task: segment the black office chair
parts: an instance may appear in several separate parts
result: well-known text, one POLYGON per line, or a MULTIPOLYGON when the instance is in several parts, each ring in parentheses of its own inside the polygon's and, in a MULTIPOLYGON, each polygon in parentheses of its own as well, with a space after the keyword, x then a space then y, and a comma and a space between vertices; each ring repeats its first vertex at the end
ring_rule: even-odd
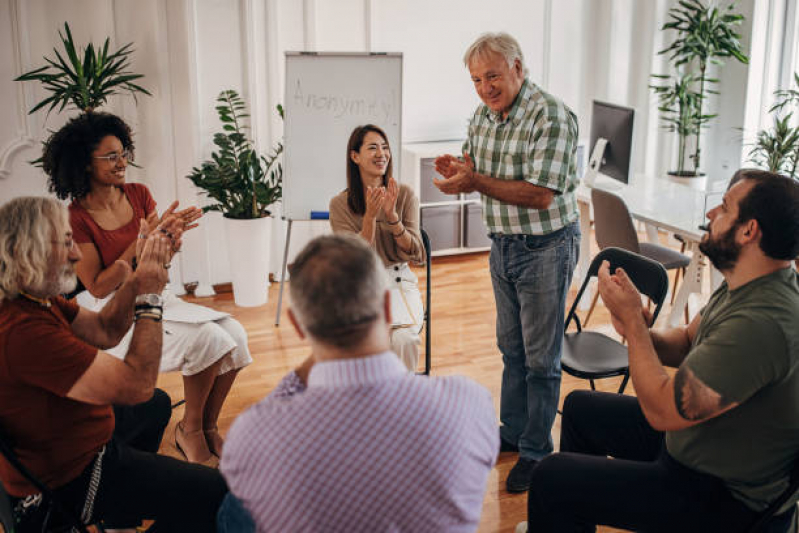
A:
MULTIPOLYGON (((769 527, 774 516, 787 501, 799 491, 799 460, 796 460, 790 474, 789 485, 774 502, 772 502, 751 527, 747 529, 747 533, 770 533, 769 527)), ((794 516, 793 521, 797 520, 796 514, 798 511, 794 508, 793 513, 794 516)), ((796 531, 792 528, 791 531, 796 531)))
MULTIPOLYGON (((47 515, 56 519, 60 523, 52 527, 47 527, 46 531, 50 533, 89 533, 87 528, 75 511, 62 503, 57 496, 27 469, 18 459, 5 435, 0 432, 0 453, 6 461, 26 478, 44 497, 43 506, 50 506, 45 511, 47 515)), ((0 510, 1 522, 6 532, 14 532, 14 516, 9 497, 0 483, 0 510), (7 520, 11 523, 10 527, 6 524, 7 520)), ((100 523, 91 524, 101 533, 106 532, 100 523)))
POLYGON ((425 252, 426 280, 424 320, 425 332, 425 369, 422 375, 430 375, 431 367, 431 264, 432 260, 431 251, 431 246, 428 234, 423 228, 419 228, 425 252))
POLYGON ((661 263, 629 251, 613 247, 609 247, 597 254, 592 261, 581 287, 567 316, 565 330, 574 320, 578 332, 564 334, 564 338, 561 362, 562 369, 569 374, 590 381, 591 389, 595 390, 594 380, 623 375, 624 377, 618 392, 623 393, 629 379, 629 364, 627 348, 617 341, 599 332, 584 331, 575 310, 592 277, 596 277, 603 260, 609 261, 611 273, 618 267, 623 268, 636 287, 654 303, 653 322, 659 314, 668 291, 668 276, 665 269, 661 263))

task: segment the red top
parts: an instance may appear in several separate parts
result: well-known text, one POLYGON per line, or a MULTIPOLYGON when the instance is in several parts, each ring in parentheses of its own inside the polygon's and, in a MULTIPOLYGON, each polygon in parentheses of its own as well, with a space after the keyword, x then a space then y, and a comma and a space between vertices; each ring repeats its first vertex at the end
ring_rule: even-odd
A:
POLYGON ((69 206, 70 220, 74 241, 79 244, 88 243, 94 244, 100 254, 103 270, 115 262, 129 245, 137 238, 140 220, 155 209, 156 203, 145 185, 133 183, 122 185, 122 189, 133 209, 134 214, 130 221, 115 230, 106 230, 100 227, 86 210, 75 200, 69 206))
MULTIPOLYGON (((87 467, 101 447, 111 439, 115 423, 111 405, 99 406, 68 399, 66 395, 95 359, 98 350, 73 335, 70 324, 78 314, 79 306, 60 297, 51 300, 53 305, 48 308, 20 296, 12 300, 4 300, 0 305, 0 428, 22 463, 49 488, 57 488, 74 479, 87 467)), ((4 460, 0 457, 0 478, 9 495, 20 497, 39 492, 4 460)))

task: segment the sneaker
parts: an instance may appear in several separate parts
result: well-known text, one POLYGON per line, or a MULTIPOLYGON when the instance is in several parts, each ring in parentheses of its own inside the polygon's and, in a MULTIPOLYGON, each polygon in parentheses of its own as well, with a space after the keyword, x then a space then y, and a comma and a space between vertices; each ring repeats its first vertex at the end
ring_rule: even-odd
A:
POLYGON ((531 459, 527 459, 520 457, 517 462, 511 470, 506 481, 506 487, 508 492, 513 493, 519 493, 528 491, 531 485, 531 478, 538 461, 531 459))

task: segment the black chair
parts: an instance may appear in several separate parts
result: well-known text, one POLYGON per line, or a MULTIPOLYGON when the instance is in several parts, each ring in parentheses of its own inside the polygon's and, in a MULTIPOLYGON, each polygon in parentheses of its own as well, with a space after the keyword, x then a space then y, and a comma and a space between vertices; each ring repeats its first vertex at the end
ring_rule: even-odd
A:
MULTIPOLYGON (((60 523, 56 526, 46 528, 46 532, 55 533, 89 533, 87 528, 75 511, 62 503, 57 496, 27 469, 18 459, 5 435, 0 432, 0 453, 6 461, 26 478, 44 497, 43 506, 50 506, 46 511, 48 515, 56 517, 60 523)), ((0 483, 0 521, 7 532, 14 532, 14 516, 9 497, 0 483), (12 527, 6 526, 6 520, 10 521, 12 527)), ((99 532, 104 533, 104 528, 99 523, 93 523, 99 532)))
POLYGON ((426 375, 430 375, 431 367, 431 264, 432 260, 431 251, 431 246, 428 234, 423 228, 419 228, 425 252, 426 280, 425 301, 424 318, 423 318, 425 330, 425 370, 421 374, 426 375))
POLYGON ((629 251, 613 247, 609 247, 597 254, 592 261, 581 287, 567 316, 565 330, 574 320, 578 332, 565 334, 561 361, 562 369, 569 374, 590 381, 591 389, 595 389, 594 380, 623 375, 624 377, 618 392, 623 393, 629 379, 629 364, 627 348, 617 341, 599 332, 583 331, 579 318, 576 313, 577 306, 592 277, 596 277, 603 260, 609 261, 611 273, 618 267, 623 268, 640 292, 648 297, 656 305, 652 316, 655 320, 660 312, 668 290, 668 276, 662 264, 656 261, 629 251))
POLYGON ((6 493, 1 481, 0 482, 0 525, 5 533, 10 533, 14 531, 14 517, 13 512, 8 494, 6 493))
MULTIPOLYGON (((780 509, 799 489, 799 460, 796 460, 790 474, 789 485, 783 493, 773 502, 768 507, 751 527, 747 529, 747 533, 767 533, 770 531, 769 527, 774 516, 780 509)), ((794 521, 797 520, 796 514, 799 510, 793 509, 794 521)), ((795 532, 795 529, 790 530, 795 532)))

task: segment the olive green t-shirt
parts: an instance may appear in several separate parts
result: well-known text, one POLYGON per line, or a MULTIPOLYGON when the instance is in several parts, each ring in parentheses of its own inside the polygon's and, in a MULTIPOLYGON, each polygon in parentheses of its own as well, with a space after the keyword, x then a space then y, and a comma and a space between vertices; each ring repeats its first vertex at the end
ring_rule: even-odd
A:
MULTIPOLYGON (((757 512, 761 511, 787 487, 790 469, 799 455, 799 277, 792 267, 756 279, 732 291, 728 290, 726 282, 714 293, 703 311, 700 325, 692 347, 684 362, 700 380, 725 398, 740 404, 724 414, 683 430, 666 432, 666 447, 671 456, 687 467, 721 478, 735 497, 757 512)), ((795 497, 784 509, 795 502, 795 497)))

